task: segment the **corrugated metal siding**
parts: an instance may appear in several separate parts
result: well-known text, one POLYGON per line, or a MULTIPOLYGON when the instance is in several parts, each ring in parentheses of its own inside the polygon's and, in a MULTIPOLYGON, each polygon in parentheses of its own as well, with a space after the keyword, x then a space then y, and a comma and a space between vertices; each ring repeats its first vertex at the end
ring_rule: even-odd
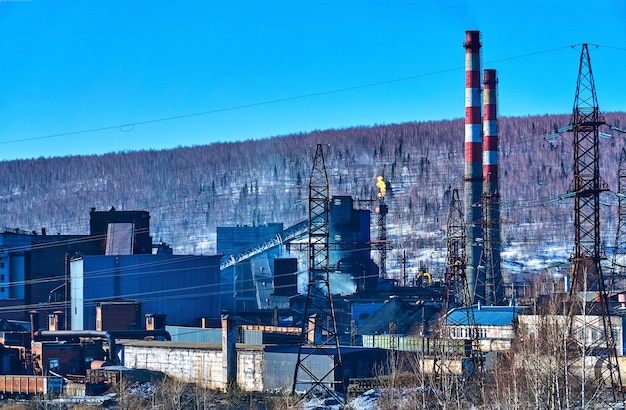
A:
MULTIPOLYGON (((477 306, 472 306, 474 322, 476 325, 487 326, 501 326, 510 325, 521 310, 526 309, 526 307, 518 306, 487 306, 478 308, 477 306)), ((468 325, 467 313, 465 308, 456 308, 449 313, 447 320, 449 325, 468 325)))
POLYGON ((197 343, 220 344, 222 343, 222 328, 201 328, 177 326, 166 326, 166 330, 170 333, 171 340, 175 342, 188 342, 197 343))
POLYGON ((259 345, 263 344, 263 331, 261 330, 249 330, 246 329, 242 330, 243 341, 241 341, 245 344, 259 345))
MULTIPOLYGON (((264 390, 285 389, 290 389, 292 385, 297 358, 297 353, 266 352, 264 356, 265 360, 264 375, 264 390)), ((324 355, 313 355, 305 360, 304 365, 314 373, 320 379, 331 369, 334 363, 331 357, 324 355)), ((297 391, 305 391, 310 388, 310 384, 298 384, 296 387, 297 391)))
POLYGON ((222 253, 227 254, 241 250, 247 246, 260 241, 269 236, 274 235, 282 231, 283 227, 283 223, 271 223, 266 225, 256 226, 217 227, 217 253, 220 254, 222 253))
MULTIPOLYGON (((84 329, 95 329, 95 301, 118 299, 133 300, 141 303, 141 317, 147 313, 167 314, 166 322, 171 324, 189 326, 198 325, 200 317, 220 317, 219 296, 219 256, 157 255, 135 255, 103 256, 83 256, 84 287, 84 300, 90 302, 83 305, 84 315, 84 329)), ((73 278, 70 286, 75 287, 73 278)))
MULTIPOLYGON (((426 354, 432 354, 434 349, 437 344, 437 340, 411 336, 374 335, 362 335, 363 347, 374 348, 379 348, 391 350, 422 352, 426 354)), ((464 353, 465 349, 465 340, 461 339, 446 339, 437 347, 445 349, 449 353, 464 353)))

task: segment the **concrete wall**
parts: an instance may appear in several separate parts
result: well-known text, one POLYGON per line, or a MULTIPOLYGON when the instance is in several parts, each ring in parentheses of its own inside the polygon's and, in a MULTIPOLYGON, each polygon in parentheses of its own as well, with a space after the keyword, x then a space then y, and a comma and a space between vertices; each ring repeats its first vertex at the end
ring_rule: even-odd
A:
MULTIPOLYGON (((190 383, 194 383, 207 388, 225 391, 227 387, 226 376, 224 371, 221 345, 215 345, 192 343, 160 342, 139 342, 124 342, 123 347, 122 363, 125 367, 160 371, 171 377, 190 383)), ((237 383, 239 388, 244 391, 260 391, 264 390, 263 377, 263 348, 251 346, 245 348, 237 347, 237 383)))
POLYGON ((237 355, 238 364, 237 365, 237 383, 239 388, 244 391, 263 391, 265 387, 264 380, 264 354, 263 350, 238 350, 237 355))

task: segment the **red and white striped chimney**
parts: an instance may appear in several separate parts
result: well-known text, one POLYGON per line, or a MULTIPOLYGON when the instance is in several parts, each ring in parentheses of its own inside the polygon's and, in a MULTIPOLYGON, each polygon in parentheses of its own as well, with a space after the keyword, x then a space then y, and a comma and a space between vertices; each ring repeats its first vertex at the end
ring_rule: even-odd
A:
POLYGON ((485 274, 485 299, 486 303, 498 305, 504 302, 504 294, 502 284, 501 261, 501 247, 500 200, 498 166, 498 143, 497 98, 497 78, 495 69, 484 69, 484 116, 483 129, 484 133, 483 156, 483 193, 486 199, 483 203, 483 215, 486 222, 484 236, 484 250, 490 251, 485 274))
POLYGON ((466 52, 465 125, 465 172, 464 177, 465 187, 464 191, 465 201, 465 220, 468 233, 466 248, 467 262, 467 280, 472 300, 465 303, 473 303, 476 295, 484 295, 484 289, 479 289, 481 282, 476 280, 477 268, 480 262, 481 248, 478 244, 477 239, 482 237, 482 218, 481 205, 483 176, 482 161, 483 149, 482 145, 481 82, 480 31, 466 31, 466 41, 464 45, 466 52))
POLYGON ((498 193, 498 137, 497 110, 497 83, 496 70, 492 69, 484 69, 484 119, 483 128, 484 132, 483 157, 484 194, 493 195, 498 193))

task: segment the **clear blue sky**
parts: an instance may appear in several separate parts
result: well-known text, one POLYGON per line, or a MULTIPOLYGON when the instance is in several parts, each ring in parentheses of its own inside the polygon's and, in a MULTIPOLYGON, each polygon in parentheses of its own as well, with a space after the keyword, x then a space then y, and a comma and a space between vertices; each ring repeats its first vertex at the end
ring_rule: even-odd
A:
POLYGON ((0 160, 87 154, 196 145, 274 136, 313 130, 366 125, 459 118, 464 116, 464 31, 481 29, 484 67, 498 69, 500 115, 523 115, 570 112, 573 104, 580 50, 568 47, 582 42, 601 46, 590 53, 601 111, 626 111, 626 4, 623 0, 429 1, 254 0, 120 1, 1 0, 0 5, 0 160), (49 136, 103 128, 104 130, 43 138, 49 136), (180 116, 184 118, 150 122, 180 116))

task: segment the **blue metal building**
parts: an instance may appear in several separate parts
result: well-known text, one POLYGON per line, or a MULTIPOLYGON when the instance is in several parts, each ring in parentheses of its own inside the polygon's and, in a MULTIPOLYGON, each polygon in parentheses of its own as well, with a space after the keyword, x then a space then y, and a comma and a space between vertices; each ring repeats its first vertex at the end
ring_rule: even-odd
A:
POLYGON ((219 291, 219 256, 156 255, 143 254, 137 255, 85 256, 73 259, 70 264, 71 314, 71 330, 92 330, 96 328, 96 305, 101 302, 120 300, 136 301, 141 307, 140 316, 150 313, 167 315, 166 319, 168 324, 187 326, 198 325, 202 318, 216 318, 220 316, 219 291))
MULTIPOLYGON (((265 297, 259 298, 258 283, 260 278, 260 283, 265 282, 269 285, 273 280, 271 269, 274 265, 273 260, 281 256, 280 250, 276 247, 268 250, 250 259, 238 263, 221 271, 221 287, 220 296, 222 309, 239 312, 246 311, 254 311, 265 307, 265 297)), ((283 231, 283 223, 270 223, 266 225, 225 227, 217 227, 217 253, 226 255, 238 252, 266 238, 277 234, 283 231)))
POLYGON ((349 196, 333 196, 330 202, 329 214, 330 228, 329 249, 330 265, 339 274, 331 275, 331 284, 334 293, 350 294, 356 291, 375 291, 378 278, 378 267, 371 259, 370 210, 354 209, 354 200, 349 196))

